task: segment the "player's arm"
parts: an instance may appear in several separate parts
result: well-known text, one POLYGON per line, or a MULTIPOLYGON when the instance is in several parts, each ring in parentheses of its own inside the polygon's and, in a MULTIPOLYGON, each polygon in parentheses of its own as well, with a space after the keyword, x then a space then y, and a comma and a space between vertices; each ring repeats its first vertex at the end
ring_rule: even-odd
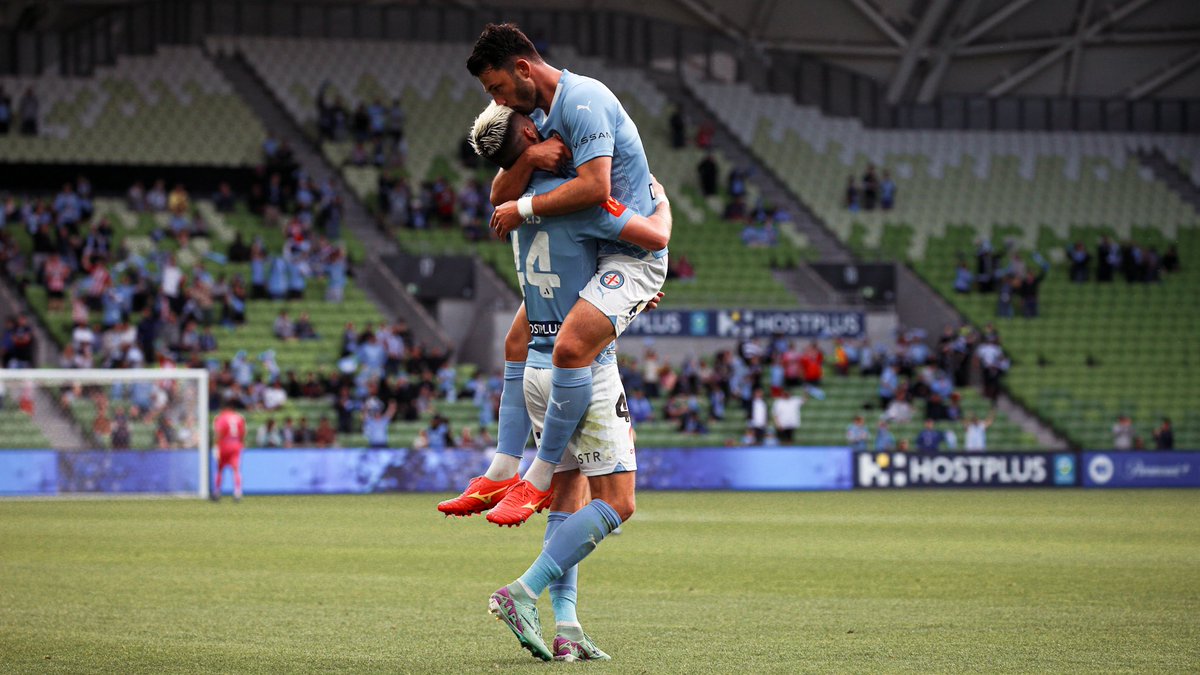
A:
POLYGON ((520 198, 529 184, 534 171, 539 170, 557 174, 561 173, 569 164, 571 153, 561 139, 555 135, 545 141, 528 147, 509 169, 500 169, 493 181, 490 197, 492 205, 498 207, 510 201, 514 202, 520 198))
POLYGON ((672 228, 672 216, 668 199, 661 185, 653 178, 652 187, 656 196, 657 203, 654 213, 648 217, 634 215, 620 232, 620 240, 639 246, 650 251, 659 251, 667 247, 671 236, 672 228))
MULTIPOLYGON (((577 176, 547 193, 533 196, 529 205, 533 214, 545 217, 563 215, 602 205, 608 199, 611 186, 612 156, 599 156, 577 167, 577 176)), ((506 201, 497 206, 491 219, 491 228, 499 237, 503 237, 519 226, 526 219, 521 213, 521 207, 518 201, 506 201)), ((495 182, 493 188, 493 203, 495 203, 495 182)))

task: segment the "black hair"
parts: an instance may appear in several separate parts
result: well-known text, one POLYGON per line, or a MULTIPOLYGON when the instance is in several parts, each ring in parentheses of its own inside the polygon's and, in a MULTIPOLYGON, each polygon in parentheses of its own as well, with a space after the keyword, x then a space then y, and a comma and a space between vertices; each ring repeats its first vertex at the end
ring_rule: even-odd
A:
POLYGON ((478 38, 467 61, 467 67, 472 76, 477 77, 485 71, 491 69, 497 70, 501 69, 512 70, 514 58, 524 58, 534 62, 542 62, 541 57, 528 37, 513 23, 494 24, 488 23, 478 38))

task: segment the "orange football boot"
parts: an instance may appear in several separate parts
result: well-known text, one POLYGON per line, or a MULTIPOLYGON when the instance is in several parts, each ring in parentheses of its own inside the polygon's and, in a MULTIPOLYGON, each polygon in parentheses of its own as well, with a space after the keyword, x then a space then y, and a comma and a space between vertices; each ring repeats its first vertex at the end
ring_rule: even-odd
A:
POLYGON ((496 504, 520 481, 519 474, 515 474, 511 478, 501 481, 493 481, 481 475, 472 479, 467 487, 459 497, 438 503, 437 509, 448 516, 468 516, 488 510, 496 504))
POLYGON ((521 479, 487 515, 487 520, 500 526, 519 526, 535 513, 540 512, 549 506, 553 497, 553 488, 544 491, 540 491, 527 481, 521 479))

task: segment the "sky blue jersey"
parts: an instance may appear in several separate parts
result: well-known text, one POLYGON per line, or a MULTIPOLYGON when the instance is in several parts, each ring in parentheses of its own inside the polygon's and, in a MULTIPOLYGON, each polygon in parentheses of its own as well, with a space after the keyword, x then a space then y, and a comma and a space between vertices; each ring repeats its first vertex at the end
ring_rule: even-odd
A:
MULTIPOLYGON (((571 150, 575 168, 597 157, 612 157, 610 196, 639 214, 648 217, 654 213, 654 205, 649 166, 637 127, 614 94, 602 82, 563 70, 548 114, 538 108, 530 115, 544 138, 556 132, 571 150)), ((600 254, 622 254, 646 260, 650 254, 636 245, 618 241, 606 241, 601 244, 600 254)))
MULTIPOLYGON (((526 366, 536 368, 550 368, 554 341, 562 322, 578 300, 580 292, 598 270, 598 249, 603 240, 616 240, 624 227, 634 214, 632 209, 610 202, 604 207, 592 207, 575 213, 552 217, 535 216, 525 221, 512 235, 514 259, 532 335, 526 366)), ((545 194, 568 180, 542 172, 535 172, 524 195, 545 194)), ((615 343, 610 345, 597 357, 597 364, 615 363, 615 343)))

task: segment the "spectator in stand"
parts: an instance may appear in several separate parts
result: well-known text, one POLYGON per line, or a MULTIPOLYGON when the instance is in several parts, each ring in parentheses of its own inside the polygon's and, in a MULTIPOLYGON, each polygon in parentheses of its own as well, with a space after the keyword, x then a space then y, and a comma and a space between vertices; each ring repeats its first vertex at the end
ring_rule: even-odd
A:
POLYGON ((996 314, 998 318, 1013 318, 1013 307, 1012 302, 1014 295, 1019 291, 1022 281, 1010 275, 1005 275, 1000 280, 997 295, 997 305, 996 314))
POLYGON ((700 190, 703 197, 711 197, 717 194, 718 188, 718 179, 719 169, 717 164, 711 153, 707 153, 697 166, 700 190))
POLYGON ((363 432, 370 448, 387 448, 389 425, 397 410, 397 405, 394 400, 390 402, 385 409, 382 403, 377 399, 373 398, 366 404, 363 416, 363 432))
POLYGON ((293 444, 298 447, 309 447, 315 443, 315 430, 310 427, 306 416, 301 416, 298 421, 293 433, 293 444))
POLYGON ((286 309, 280 311, 275 320, 273 326, 273 334, 277 339, 287 341, 292 341, 296 339, 295 332, 295 326, 288 316, 286 309))
POLYGON ((1008 368, 1009 361, 1000 345, 995 340, 986 340, 975 350, 975 358, 979 364, 983 375, 983 395, 994 403, 999 395, 1001 378, 1008 368))
POLYGON ((834 359, 835 371, 839 376, 844 377, 849 376, 850 365, 852 360, 851 353, 852 348, 847 346, 842 338, 835 338, 834 359))
POLYGON ((1112 428, 1113 448, 1117 450, 1129 450, 1133 449, 1135 432, 1133 427, 1131 418, 1127 415, 1120 415, 1116 423, 1112 428))
POLYGON ((430 421, 429 426, 426 431, 429 442, 429 449, 434 450, 443 450, 449 448, 454 447, 454 438, 452 430, 448 420, 439 413, 435 411, 430 421))
POLYGON ((712 147, 712 143, 716 130, 714 123, 707 119, 701 123, 697 129, 695 139, 695 143, 697 147, 703 150, 708 150, 712 147))
POLYGON ((1022 299, 1022 309, 1024 318, 1036 318, 1039 314, 1039 288, 1049 269, 1049 264, 1039 253, 1033 252, 1033 258, 1041 270, 1035 274, 1031 269, 1026 272, 1017 289, 1018 293, 1022 299))
POLYGON ((281 384, 278 379, 272 379, 270 383, 263 388, 261 406, 266 410, 277 410, 282 408, 287 403, 288 397, 287 392, 281 384))
POLYGON ((681 107, 676 104, 669 118, 670 140, 672 148, 677 149, 682 149, 686 144, 686 126, 681 107))
POLYGON ((1162 268, 1166 273, 1171 274, 1179 270, 1179 256, 1176 243, 1171 243, 1162 258, 1162 268))
POLYGON ((38 133, 40 101, 30 86, 26 90, 19 103, 19 114, 21 122, 20 133, 27 136, 36 136, 38 133))
POLYGON ((977 241, 975 254, 976 260, 976 279, 978 291, 982 293, 991 293, 995 288, 995 284, 998 279, 996 267, 998 254, 992 248, 990 239, 982 238, 977 241))
POLYGON ((638 424, 646 422, 651 420, 653 416, 653 409, 652 404, 641 389, 634 389, 628 403, 628 407, 632 422, 638 424))
POLYGON ((294 337, 299 340, 313 340, 320 339, 315 330, 308 313, 303 311, 294 324, 294 337))
POLYGON ((963 423, 965 435, 964 449, 969 452, 982 452, 987 450, 987 444, 986 435, 987 431, 994 422, 994 412, 984 420, 980 420, 978 416, 973 414, 963 423))
POLYGON ((1120 249, 1120 263, 1122 274, 1125 276, 1127 283, 1132 284, 1142 281, 1143 276, 1142 271, 1144 253, 1141 247, 1135 242, 1131 240, 1126 240, 1122 245, 1120 249))
POLYGON ((820 387, 823 377, 823 366, 824 356, 819 347, 816 341, 811 341, 802 354, 800 358, 800 363, 804 384, 808 387, 820 387))
POLYGON ((1163 418, 1160 426, 1153 431, 1153 437, 1155 441, 1155 445, 1158 450, 1174 450, 1174 435, 1170 418, 1163 418))
POLYGON ((296 428, 293 423, 291 416, 284 418, 283 424, 280 428, 280 433, 282 440, 282 447, 287 448, 295 447, 296 443, 296 428))
POLYGON ((883 210, 890 210, 894 207, 897 191, 897 187, 892 179, 889 171, 885 169, 882 173, 882 180, 880 184, 880 205, 883 210))
POLYGON ((668 264, 667 278, 687 282, 695 280, 695 271, 692 264, 686 255, 681 255, 677 258, 671 258, 668 264))
POLYGON ((856 181, 855 177, 852 175, 848 177, 844 198, 844 205, 849 211, 856 212, 861 209, 861 192, 856 181))
POLYGON ((915 446, 918 451, 925 452, 938 452, 945 441, 945 434, 934 427, 934 421, 930 419, 925 419, 923 430, 919 432, 915 440, 915 446))
POLYGON ((1097 282, 1106 283, 1112 282, 1116 268, 1121 264, 1121 255, 1120 248, 1106 235, 1101 238, 1096 250, 1097 266, 1097 282))
POLYGON ((766 437, 768 421, 767 406, 762 388, 755 387, 749 407, 748 429, 756 445, 762 445, 766 437))
POLYGON ((874 451, 888 451, 896 449, 896 440, 889 428, 888 420, 882 418, 878 423, 874 446, 874 451))
POLYGON ((869 211, 874 209, 877 201, 879 186, 879 182, 874 165, 868 165, 867 169, 862 178, 862 198, 863 208, 869 211))
POLYGON ((856 415, 851 424, 847 427, 846 434, 847 443, 851 450, 858 451, 866 451, 870 435, 866 427, 863 415, 856 415))
POLYGON ((51 255, 43 266, 42 273, 42 279, 47 291, 49 311, 58 311, 62 308, 66 290, 71 274, 71 270, 68 264, 56 253, 51 255))
POLYGON ((1090 274, 1090 264, 1091 256, 1087 251, 1083 243, 1077 241, 1072 248, 1068 250, 1067 255, 1071 265, 1069 275, 1070 281, 1074 283, 1085 283, 1089 280, 1090 274))
POLYGON ((6 368, 32 368, 37 366, 35 358, 35 349, 36 345, 33 330, 27 317, 23 314, 18 314, 6 340, 6 368))
POLYGON ((273 417, 269 417, 258 429, 256 435, 256 439, 257 445, 261 448, 279 448, 283 446, 283 436, 273 417))
POLYGON ((969 294, 974 280, 974 276, 969 269, 965 260, 960 259, 955 271, 954 288, 955 292, 962 294, 969 294))
POLYGON ((905 424, 911 421, 913 416, 913 408, 908 399, 908 394, 906 388, 902 387, 896 391, 896 395, 887 406, 883 416, 885 420, 899 424, 905 424))
POLYGON ((896 366, 892 365, 888 365, 881 371, 878 390, 881 409, 887 409, 895 398, 899 385, 899 380, 896 366))
POLYGON ((150 191, 146 193, 146 207, 153 212, 158 212, 167 211, 168 199, 164 181, 160 179, 155 181, 150 191))
POLYGON ((11 97, 1 85, 0 87, 0 134, 7 135, 10 131, 13 114, 13 110, 11 97))
POLYGON ((327 416, 322 416, 314 433, 314 443, 317 447, 326 448, 333 447, 336 443, 336 432, 327 416))
POLYGON ((777 440, 781 443, 792 443, 795 439, 795 433, 801 423, 801 408, 807 400, 803 395, 793 397, 788 389, 784 386, 772 403, 772 416, 775 427, 777 440))

